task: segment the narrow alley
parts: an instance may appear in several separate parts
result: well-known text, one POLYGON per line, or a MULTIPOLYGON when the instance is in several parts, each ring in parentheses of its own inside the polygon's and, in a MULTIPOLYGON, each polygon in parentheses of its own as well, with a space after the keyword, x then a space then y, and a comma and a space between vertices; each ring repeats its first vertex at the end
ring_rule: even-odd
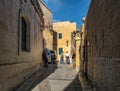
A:
POLYGON ((0 0, 0 91, 120 91, 120 0, 0 0))
POLYGON ((70 64, 57 64, 59 65, 53 64, 49 64, 49 67, 45 68, 43 68, 40 72, 36 73, 37 74, 33 76, 35 77, 32 77, 27 81, 20 86, 20 87, 15 90, 17 91, 31 91, 29 90, 34 91, 82 91, 80 82, 78 78, 78 74, 75 69, 72 68, 70 64))
MULTIPOLYGON (((50 85, 50 90, 48 88, 48 90, 40 88, 40 91, 81 91, 80 89, 81 89, 80 81, 78 79, 77 73, 74 68, 73 70, 70 65, 66 64, 61 64, 63 65, 59 64, 58 63, 58 68, 56 69, 54 73, 53 73, 49 76, 41 83, 40 84, 39 86, 42 87, 43 86, 43 88, 49 86, 46 84, 50 84, 49 87, 50 85), (44 86, 42 85, 44 84, 44 86)), ((37 90, 33 90, 31 91, 35 91, 37 90)))

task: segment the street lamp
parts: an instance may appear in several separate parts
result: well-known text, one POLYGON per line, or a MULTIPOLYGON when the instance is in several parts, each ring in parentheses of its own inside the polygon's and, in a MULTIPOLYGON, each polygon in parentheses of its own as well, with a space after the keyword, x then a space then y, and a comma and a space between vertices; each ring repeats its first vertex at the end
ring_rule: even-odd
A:
POLYGON ((49 28, 51 36, 52 34, 53 36, 54 32, 53 27, 51 25, 49 28))

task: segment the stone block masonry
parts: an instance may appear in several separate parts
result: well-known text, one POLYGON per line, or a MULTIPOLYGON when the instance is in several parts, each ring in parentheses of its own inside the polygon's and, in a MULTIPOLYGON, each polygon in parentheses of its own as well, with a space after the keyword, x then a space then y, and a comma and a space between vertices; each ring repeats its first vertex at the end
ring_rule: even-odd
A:
POLYGON ((89 43, 88 48, 88 52, 87 69, 87 74, 88 78, 92 81, 96 89, 96 91, 120 91, 120 52, 120 30, 120 1, 118 0, 92 0, 91 3, 88 13, 87 18, 87 26, 86 28, 88 33, 87 35, 87 39, 89 43))
MULTIPOLYGON (((42 61, 41 55, 43 50, 43 44, 42 46, 43 40, 43 33, 40 26, 41 25, 41 21, 40 17, 42 17, 37 11, 31 2, 33 0, 1 0, 0 3, 0 91, 15 91, 13 90, 29 77, 37 70, 40 69, 40 65, 42 61), (23 26, 22 28, 23 21, 22 23, 22 18, 24 18, 26 24, 24 24, 24 29, 26 29, 28 31, 26 36, 27 36, 26 44, 27 43, 30 44, 26 46, 29 50, 22 50, 22 37, 20 36, 24 35, 22 33, 23 26), (28 42, 29 40, 29 43, 28 42)), ((27 49, 25 47, 23 48, 27 49)))
POLYGON ((44 26, 45 24, 45 29, 43 31, 44 43, 44 47, 49 48, 47 49, 53 50, 53 37, 50 33, 50 25, 52 28, 53 24, 53 15, 51 10, 41 1, 40 0, 40 5, 44 15, 44 24, 45 22, 44 26))

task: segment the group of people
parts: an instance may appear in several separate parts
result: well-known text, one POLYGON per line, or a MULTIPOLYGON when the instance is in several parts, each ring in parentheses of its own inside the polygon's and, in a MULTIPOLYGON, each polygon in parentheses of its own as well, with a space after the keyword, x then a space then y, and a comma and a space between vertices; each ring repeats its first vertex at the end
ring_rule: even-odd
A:
POLYGON ((48 63, 51 63, 55 64, 56 62, 56 56, 54 51, 52 50, 50 50, 46 48, 44 48, 42 55, 42 56, 44 67, 48 67, 48 63))
MULTIPOLYGON (((70 64, 70 54, 68 53, 68 51, 66 53, 65 56, 64 56, 64 52, 61 53, 61 55, 60 55, 60 62, 62 65, 64 63, 70 64), (64 60, 65 58, 66 60, 64 60), (66 57, 64 58, 64 57, 66 57)), ((76 56, 74 52, 72 56, 72 64, 75 64, 75 57, 76 56)))
MULTIPOLYGON (((60 58, 60 62, 61 64, 65 63, 64 60, 64 52, 61 52, 60 58)), ((66 63, 69 64, 70 62, 70 56, 68 52, 67 51, 65 57, 66 55, 66 63)))
MULTIPOLYGON (((70 53, 69 55, 68 50, 64 56, 64 52, 61 53, 60 58, 60 64, 65 64, 63 63, 70 64, 70 53), (65 60, 64 61, 64 59, 65 59, 65 60)), ((42 56, 44 63, 44 67, 48 67, 48 54, 44 48, 42 55, 42 56)), ((75 64, 75 58, 76 56, 74 52, 72 56, 72 61, 71 62, 73 66, 75 66, 76 62, 75 64)), ((73 67, 73 68, 74 68, 75 67, 73 67)))

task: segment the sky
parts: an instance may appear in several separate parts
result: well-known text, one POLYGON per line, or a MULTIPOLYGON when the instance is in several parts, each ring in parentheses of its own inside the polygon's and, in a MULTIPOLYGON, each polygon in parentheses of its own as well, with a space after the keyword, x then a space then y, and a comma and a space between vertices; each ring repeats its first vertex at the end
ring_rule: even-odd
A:
POLYGON ((47 6, 53 13, 53 21, 56 22, 65 21, 76 22, 79 28, 82 24, 82 18, 85 17, 86 17, 89 7, 91 0, 43 0, 43 1, 47 6))

